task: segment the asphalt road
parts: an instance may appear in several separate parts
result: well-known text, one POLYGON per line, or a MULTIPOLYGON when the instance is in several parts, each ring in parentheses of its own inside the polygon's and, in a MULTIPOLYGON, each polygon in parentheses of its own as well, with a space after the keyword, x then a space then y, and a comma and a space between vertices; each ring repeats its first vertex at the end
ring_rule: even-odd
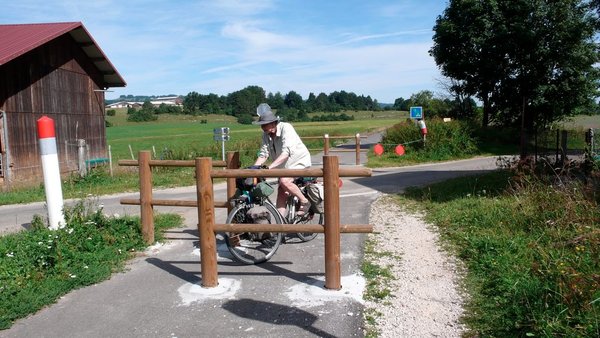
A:
MULTIPOLYGON (((364 234, 342 234, 342 291, 324 290, 324 256, 323 235, 308 243, 290 243, 282 245, 271 261, 257 266, 241 265, 231 259, 225 246, 218 244, 218 263, 219 287, 209 289, 200 287, 201 278, 197 238, 197 212, 194 208, 156 207, 156 212, 176 212, 185 216, 185 226, 168 232, 169 243, 148 249, 145 255, 132 261, 124 273, 116 273, 110 280, 75 291, 63 297, 56 303, 27 318, 17 321, 12 328, 0 332, 0 337, 196 337, 204 336, 219 337, 343 337, 362 336, 361 297, 365 281, 359 275, 364 234)), ((470 175, 495 169, 495 158, 480 158, 469 160, 410 167, 373 170, 373 176, 366 178, 345 178, 340 192, 341 224, 368 224, 370 204, 381 194, 399 192, 407 187, 421 185, 457 176, 470 175)), ((25 205, 0 207, 0 229, 5 232, 18 230, 26 227, 34 213, 43 214, 43 202, 25 205)), ((108 214, 139 214, 139 206, 121 206, 118 201, 123 197, 138 198, 134 193, 99 197, 98 202, 108 214)), ((155 191, 155 199, 195 199, 195 187, 155 191)), ((354 163, 354 154, 340 153, 340 163, 354 163)), ((215 201, 224 198, 224 185, 217 185, 215 191, 215 201)), ((217 222, 224 222, 225 212, 217 208, 217 222)))

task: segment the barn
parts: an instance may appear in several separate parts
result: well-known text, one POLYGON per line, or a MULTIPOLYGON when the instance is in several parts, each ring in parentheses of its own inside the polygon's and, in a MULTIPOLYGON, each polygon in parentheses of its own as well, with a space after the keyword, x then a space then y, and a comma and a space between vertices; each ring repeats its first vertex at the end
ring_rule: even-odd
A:
POLYGON ((82 146, 85 141, 85 155, 87 160, 107 158, 104 99, 106 90, 111 87, 124 87, 126 83, 80 21, 59 23, 21 24, 0 25, 0 189, 7 190, 18 185, 43 181, 36 127, 37 120, 46 115, 55 121, 57 149, 61 174, 78 170, 82 146))

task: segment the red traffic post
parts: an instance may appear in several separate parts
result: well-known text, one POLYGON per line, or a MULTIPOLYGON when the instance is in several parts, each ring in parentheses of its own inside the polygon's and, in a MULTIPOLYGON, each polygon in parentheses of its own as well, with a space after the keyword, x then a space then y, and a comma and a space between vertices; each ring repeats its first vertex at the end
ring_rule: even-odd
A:
POLYGON ((40 149, 46 199, 48 211, 49 228, 55 230, 65 226, 65 221, 63 211, 63 198, 60 173, 55 134, 55 127, 54 120, 46 116, 44 116, 37 120, 37 131, 40 149))
POLYGON ((425 140, 427 133, 427 128, 424 120, 423 119, 419 119, 418 122, 419 127, 422 135, 423 136, 423 140, 425 140))

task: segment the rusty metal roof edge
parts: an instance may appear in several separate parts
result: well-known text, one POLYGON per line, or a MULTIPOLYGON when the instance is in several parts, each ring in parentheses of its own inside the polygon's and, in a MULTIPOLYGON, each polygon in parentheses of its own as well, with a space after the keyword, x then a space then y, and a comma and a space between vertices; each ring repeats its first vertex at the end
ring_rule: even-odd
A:
MULTIPOLYGON (((74 29, 83 24, 80 22, 58 22, 51 24, 62 25, 69 25, 51 35, 48 35, 43 38, 36 41, 36 42, 25 47, 17 50, 13 53, 7 56, 0 60, 0 66, 42 45, 52 40, 57 37, 62 35, 74 29)), ((1 26, 37 26, 48 25, 48 23, 34 23, 32 24, 12 24, 0 25, 1 26)))
MULTIPOLYGON (((114 66, 106 56, 102 50, 85 27, 82 22, 57 22, 55 23, 44 23, 20 24, 0 25, 1 26, 24 26, 47 25, 65 25, 62 29, 58 30, 52 34, 47 35, 24 48, 19 49, 0 60, 0 66, 54 39, 67 33, 77 42, 79 42, 71 32, 72 32, 78 29, 82 29, 87 38, 93 43, 93 47, 101 55, 104 60, 96 61, 92 61, 102 75, 105 82, 106 88, 111 87, 126 87, 126 82, 114 66), (115 73, 109 75, 114 77, 116 75, 120 82, 110 81, 106 78, 107 74, 98 67, 96 63, 105 61, 106 61, 115 73)), ((90 55, 82 47, 83 52, 90 57, 90 55)))

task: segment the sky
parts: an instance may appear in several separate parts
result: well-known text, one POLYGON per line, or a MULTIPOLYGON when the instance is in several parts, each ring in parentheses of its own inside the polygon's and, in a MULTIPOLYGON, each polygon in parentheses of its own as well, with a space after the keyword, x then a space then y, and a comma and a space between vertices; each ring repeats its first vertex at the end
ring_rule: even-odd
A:
POLYGON ((0 18, 1 24, 64 22, 81 21, 85 27, 126 82, 126 88, 110 88, 105 97, 113 100, 121 95, 186 95, 193 91, 203 94, 225 95, 249 86, 260 86, 268 93, 287 93, 293 90, 307 100, 309 94, 329 93, 343 90, 375 99, 381 103, 392 103, 398 98, 408 99, 411 95, 423 90, 444 94, 439 84, 443 77, 428 51, 432 47, 433 26, 447 5, 446 0, 356 0, 340 1, 318 0, 215 0, 211 1, 107 0, 82 1, 78 0, 21 0, 3 2, 0 18))

